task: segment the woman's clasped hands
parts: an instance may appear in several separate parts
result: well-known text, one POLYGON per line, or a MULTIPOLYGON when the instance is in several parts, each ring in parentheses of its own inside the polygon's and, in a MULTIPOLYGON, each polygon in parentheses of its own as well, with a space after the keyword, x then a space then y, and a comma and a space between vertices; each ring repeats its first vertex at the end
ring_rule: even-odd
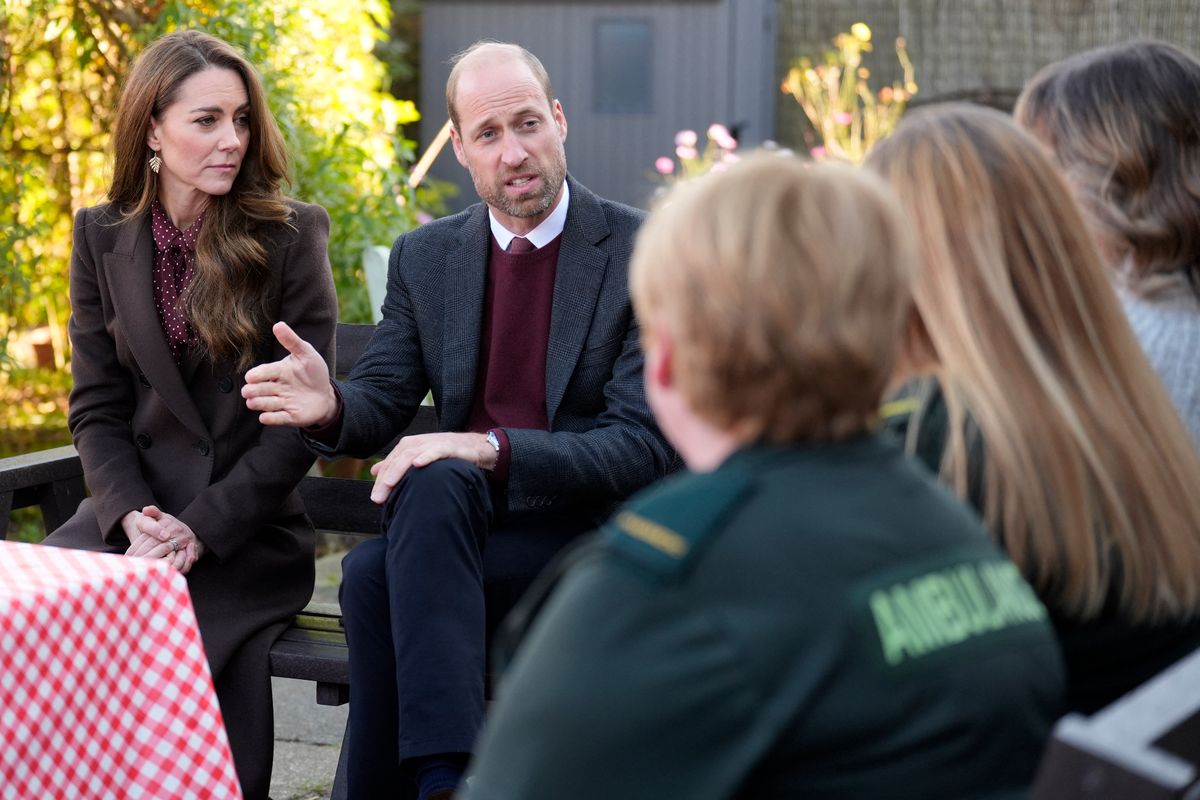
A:
POLYGON ((204 555, 205 548, 190 527, 172 515, 162 511, 157 506, 151 505, 138 510, 128 512, 122 519, 122 526, 127 537, 131 543, 126 552, 126 556, 153 558, 164 558, 183 574, 187 574, 195 563, 204 555))

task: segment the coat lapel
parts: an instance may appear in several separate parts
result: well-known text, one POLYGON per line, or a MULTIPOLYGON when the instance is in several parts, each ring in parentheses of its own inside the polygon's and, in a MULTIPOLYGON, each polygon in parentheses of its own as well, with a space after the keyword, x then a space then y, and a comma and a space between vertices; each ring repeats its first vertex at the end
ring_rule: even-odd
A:
POLYGON ((459 430, 465 425, 470 412, 479 357, 490 231, 486 207, 481 203, 459 231, 459 247, 446 256, 443 346, 443 384, 440 415, 444 429, 459 430))
POLYGON ((207 436, 208 432, 201 416, 186 387, 183 377, 168 348, 154 304, 152 278, 154 253, 148 213, 144 220, 121 224, 113 251, 104 254, 105 276, 109 286, 119 327, 124 330, 128 345, 147 380, 182 424, 199 436, 207 436))
POLYGON ((571 178, 570 183, 570 204, 562 238, 554 285, 546 369, 547 417, 552 426, 558 406, 562 399, 589 332, 608 263, 608 252, 597 244, 610 234, 606 218, 596 196, 571 178))

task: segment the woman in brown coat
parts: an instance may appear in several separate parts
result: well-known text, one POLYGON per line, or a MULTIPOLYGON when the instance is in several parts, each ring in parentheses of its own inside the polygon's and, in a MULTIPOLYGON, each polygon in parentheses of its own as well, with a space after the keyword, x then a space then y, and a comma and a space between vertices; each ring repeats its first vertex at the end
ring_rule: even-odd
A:
POLYGON ((106 204, 81 210, 76 217, 70 281, 73 386, 68 420, 91 494, 71 519, 47 538, 48 544, 168 559, 187 579, 245 797, 267 796, 274 740, 268 647, 312 595, 314 531, 294 488, 313 460, 293 430, 263 427, 238 393, 247 367, 287 356, 270 334, 273 321, 284 320, 331 361, 337 307, 327 255, 328 217, 322 208, 289 200, 280 192, 287 168, 284 145, 252 66, 227 43, 197 31, 177 31, 158 40, 140 56, 127 80, 116 115, 114 176, 106 204))

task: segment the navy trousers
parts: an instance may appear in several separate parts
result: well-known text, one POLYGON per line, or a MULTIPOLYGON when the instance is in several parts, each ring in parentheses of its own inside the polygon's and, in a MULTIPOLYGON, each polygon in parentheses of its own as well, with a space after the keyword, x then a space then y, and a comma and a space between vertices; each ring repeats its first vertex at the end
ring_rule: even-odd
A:
POLYGON ((400 797, 411 791, 412 782, 400 762, 418 756, 471 750, 483 721, 487 644, 492 633, 536 575, 563 546, 598 523, 596 516, 540 513, 504 515, 502 499, 494 499, 484 471, 462 460, 443 460, 408 472, 393 491, 383 515, 384 536, 356 546, 344 559, 340 599, 349 648, 351 695, 345 751, 349 796, 353 798, 400 797))

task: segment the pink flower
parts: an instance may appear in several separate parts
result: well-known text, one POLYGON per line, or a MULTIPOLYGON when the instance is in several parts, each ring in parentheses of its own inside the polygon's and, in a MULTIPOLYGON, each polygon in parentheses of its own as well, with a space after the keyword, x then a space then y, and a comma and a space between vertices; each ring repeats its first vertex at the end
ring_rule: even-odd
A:
POLYGON ((434 217, 430 214, 424 211, 417 211, 415 214, 415 218, 419 225, 423 225, 429 222, 433 221, 434 217))
POLYGON ((674 162, 671 158, 663 156, 658 158, 655 162, 655 167, 658 172, 663 175, 669 175, 673 173, 675 168, 674 162))
POLYGON ((674 140, 675 146, 688 147, 696 147, 698 140, 698 134, 693 130, 685 129, 679 131, 676 135, 674 140))
POLYGON ((737 142, 726 127, 719 123, 714 123, 708 129, 707 134, 710 139, 723 149, 728 150, 736 149, 737 142))
POLYGON ((850 125, 853 120, 853 116, 850 112, 844 111, 837 112, 832 116, 836 124, 843 125, 850 125))
POLYGON ((682 160, 692 160, 698 158, 698 153, 695 147, 682 145, 676 147, 675 154, 682 160))
POLYGON ((825 158, 826 154, 826 148, 822 146, 816 146, 811 149, 810 153, 813 159, 819 160, 825 158))

